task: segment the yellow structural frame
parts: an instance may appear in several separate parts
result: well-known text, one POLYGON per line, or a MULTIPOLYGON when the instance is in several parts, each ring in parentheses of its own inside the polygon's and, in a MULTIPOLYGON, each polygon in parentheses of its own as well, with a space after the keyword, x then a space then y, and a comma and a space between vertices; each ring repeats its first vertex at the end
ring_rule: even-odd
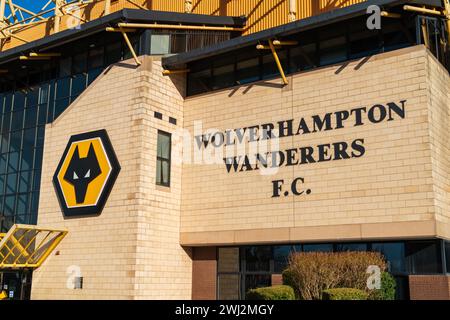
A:
POLYGON ((0 234, 0 270, 5 269, 36 268, 40 267, 42 264, 68 233, 67 230, 47 228, 29 225, 15 224, 11 228, 7 233, 0 234))

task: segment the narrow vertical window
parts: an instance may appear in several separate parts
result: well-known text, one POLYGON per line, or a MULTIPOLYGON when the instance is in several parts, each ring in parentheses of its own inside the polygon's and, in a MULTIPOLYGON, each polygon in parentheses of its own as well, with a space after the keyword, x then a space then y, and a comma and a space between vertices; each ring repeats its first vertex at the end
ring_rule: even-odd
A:
POLYGON ((170 187, 170 182, 171 150, 171 135, 168 133, 162 131, 158 131, 157 144, 157 153, 156 176, 156 184, 158 185, 170 187))

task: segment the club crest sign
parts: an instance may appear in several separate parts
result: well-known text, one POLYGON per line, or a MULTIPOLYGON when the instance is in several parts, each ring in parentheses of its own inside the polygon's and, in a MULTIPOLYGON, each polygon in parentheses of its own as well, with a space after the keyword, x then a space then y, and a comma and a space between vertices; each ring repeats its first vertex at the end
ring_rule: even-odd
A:
POLYGON ((70 217, 75 216, 96 215, 100 214, 105 204, 111 190, 120 170, 120 166, 108 136, 106 130, 97 131, 75 135, 70 138, 53 178, 53 183, 64 215, 70 217))

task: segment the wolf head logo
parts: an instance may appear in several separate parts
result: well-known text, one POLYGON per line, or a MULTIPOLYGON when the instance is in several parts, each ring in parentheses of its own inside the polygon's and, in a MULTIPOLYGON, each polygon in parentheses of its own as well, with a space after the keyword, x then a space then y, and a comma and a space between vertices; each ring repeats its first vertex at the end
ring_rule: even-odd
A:
POLYGON ((101 169, 93 146, 91 142, 88 153, 86 158, 80 158, 78 146, 76 148, 71 159, 68 167, 66 172, 63 179, 75 187, 76 204, 84 203, 88 187, 91 182, 97 177, 101 174, 101 169))

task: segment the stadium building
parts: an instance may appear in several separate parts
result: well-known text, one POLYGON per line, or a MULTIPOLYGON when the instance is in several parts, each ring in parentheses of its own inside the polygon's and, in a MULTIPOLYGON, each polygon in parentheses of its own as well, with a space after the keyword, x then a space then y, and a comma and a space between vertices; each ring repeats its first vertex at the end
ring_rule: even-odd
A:
POLYGON ((397 282, 398 299, 450 299, 450 79, 449 75, 450 3, 446 0, 152 0, 51 1, 38 12, 17 4, 15 0, 0 0, 0 286, 9 299, 244 299, 248 289, 281 283, 281 274, 291 251, 378 251, 384 255, 397 282))

